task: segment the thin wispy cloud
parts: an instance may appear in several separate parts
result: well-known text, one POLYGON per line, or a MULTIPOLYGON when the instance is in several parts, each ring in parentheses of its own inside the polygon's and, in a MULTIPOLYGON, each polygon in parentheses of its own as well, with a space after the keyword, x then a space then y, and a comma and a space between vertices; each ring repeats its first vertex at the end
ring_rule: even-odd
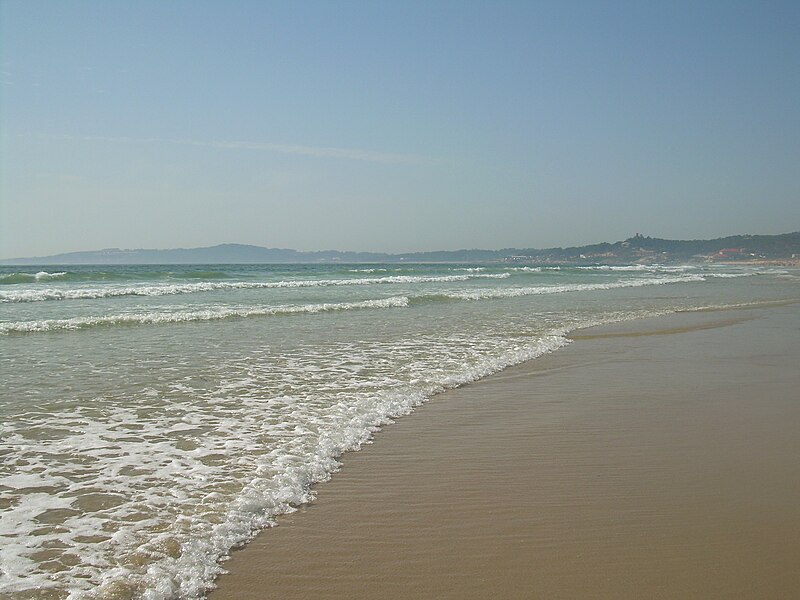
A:
POLYGON ((36 137, 42 139, 86 141, 95 141, 113 143, 152 144, 165 144, 194 146, 232 150, 256 151, 298 155, 320 158, 330 158, 374 162, 388 164, 432 164, 437 162, 434 158, 413 154, 393 153, 370 150, 324 146, 311 146, 295 144, 282 144, 267 142, 232 140, 204 140, 149 137, 143 138, 108 136, 39 135, 28 134, 24 137, 36 137))
POLYGON ((235 141, 210 142, 213 147, 236 149, 242 149, 272 151, 289 154, 295 154, 318 157, 327 157, 387 163, 409 163, 432 162, 431 158, 415 155, 393 153, 347 148, 266 143, 235 141))

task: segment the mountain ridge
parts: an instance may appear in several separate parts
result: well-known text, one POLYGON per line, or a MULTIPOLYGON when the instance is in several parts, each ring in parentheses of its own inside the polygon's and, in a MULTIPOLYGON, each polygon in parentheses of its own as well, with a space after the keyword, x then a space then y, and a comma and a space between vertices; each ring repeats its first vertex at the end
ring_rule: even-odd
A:
POLYGON ((4 259, 0 260, 0 265, 161 264, 292 264, 330 262, 354 263, 397 262, 527 262, 548 264, 571 263, 673 262, 700 261, 795 260, 800 256, 800 231, 791 233, 772 235, 758 235, 744 234, 704 240, 673 240, 636 235, 621 241, 600 243, 581 246, 545 248, 506 248, 498 250, 469 249, 400 253, 386 253, 330 250, 310 251, 232 243, 225 243, 207 247, 163 249, 131 249, 109 248, 99 250, 70 252, 45 256, 4 259))

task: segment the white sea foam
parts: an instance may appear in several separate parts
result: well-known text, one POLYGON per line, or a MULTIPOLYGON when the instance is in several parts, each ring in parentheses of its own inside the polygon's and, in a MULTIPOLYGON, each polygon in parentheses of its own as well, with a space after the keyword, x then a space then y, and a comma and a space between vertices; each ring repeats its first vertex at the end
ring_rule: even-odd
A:
POLYGON ((587 271, 634 272, 653 272, 676 273, 683 272, 696 269, 696 267, 689 265, 668 265, 652 264, 648 265, 642 264, 634 265, 605 265, 583 266, 576 266, 575 269, 587 271))
MULTIPOLYGON (((313 498, 313 484, 331 477, 341 453, 366 443, 376 430, 441 391, 474 380, 567 344, 564 333, 580 327, 750 299, 764 289, 780 298, 796 297, 796 282, 776 279, 781 290, 728 278, 713 280, 707 267, 691 273, 582 273, 566 268, 559 274, 462 283, 401 288, 390 298, 347 303, 359 289, 325 290, 324 295, 339 302, 279 306, 215 305, 176 305, 181 298, 158 300, 168 306, 137 308, 139 300, 114 302, 107 308, 135 323, 164 319, 197 320, 279 314, 278 308, 300 315, 333 310, 410 307, 398 310, 353 310, 331 318, 266 318, 210 329, 205 327, 141 328, 122 343, 98 328, 96 335, 54 335, 44 344, 34 336, 8 336, 0 340, 5 402, 0 407, 0 597, 68 597, 72 600, 180 600, 202 598, 222 569, 222 559, 282 514, 313 498), (668 294, 658 290, 608 296, 604 289, 709 281, 668 294), (599 290, 524 303, 495 301, 491 298, 599 290), (555 285, 520 286, 541 279, 555 285), (446 293, 457 301, 440 301, 446 293)), ((32 322, 33 315, 84 316, 98 303, 74 304, 3 305, 4 326, 32 322)), ((59 327, 93 327, 90 323, 68 318, 51 320, 59 327)))
POLYGON ((138 313, 130 312, 110 315, 77 317, 65 319, 49 319, 28 321, 6 322, 0 323, 0 334, 45 332, 59 330, 73 330, 99 326, 120 325, 178 323, 259 316, 284 315, 303 313, 311 314, 323 312, 358 309, 381 308, 393 308, 409 306, 409 299, 404 296, 353 302, 257 307, 217 307, 200 310, 180 310, 138 313))
POLYGON ((367 273, 382 272, 386 272, 389 270, 385 268, 363 268, 359 269, 350 269, 347 271, 357 273, 362 272, 367 273))
POLYGON ((454 299, 471 300, 479 300, 495 298, 506 298, 533 295, 541 295, 562 293, 637 287, 704 281, 704 276, 698 275, 685 275, 681 276, 669 276, 654 278, 639 278, 622 280, 614 282, 590 284, 568 284, 540 286, 493 288, 448 292, 443 295, 454 299))
MULTIPOLYGON (((302 313, 312 313, 367 308, 392 308, 408 306, 413 298, 398 296, 383 299, 354 302, 252 307, 217 307, 195 310, 175 310, 144 312, 127 312, 108 315, 86 316, 58 319, 48 319, 24 321, 0 322, 0 334, 46 332, 50 331, 83 329, 97 326, 176 323, 302 313)), ((459 300, 483 300, 526 296, 616 289, 704 281, 709 277, 740 277, 755 274, 751 273, 733 274, 705 273, 655 277, 640 277, 602 283, 573 283, 556 285, 485 288, 444 292, 438 295, 459 300)))
POLYGON ((222 570, 218 560, 283 514, 314 498, 310 485, 330 478, 343 452, 359 448, 382 426, 446 389, 462 385, 567 344, 561 332, 552 332, 522 343, 496 339, 471 350, 469 338, 411 340, 385 348, 332 348, 324 354, 285 356, 282 368, 252 361, 242 366, 243 377, 228 365, 228 379, 211 391, 192 390, 183 401, 173 396, 167 405, 142 398, 136 406, 98 417, 89 406, 47 416, 64 429, 32 446, 24 434, 6 426, 1 439, 9 448, 23 449, 15 485, 48 483, 48 493, 28 493, 0 516, 0 536, 9 541, 2 550, 4 572, 3 590, 12 593, 35 587, 69 589, 71 600, 92 600, 122 595, 157 600, 201 597, 222 570), (29 556, 44 547, 60 548, 57 552, 80 557, 79 564, 68 564, 53 577, 37 568, 29 556), (403 372, 390 359, 389 370, 368 378, 347 370, 347 364, 370 366, 379 358, 416 357, 403 372), (78 499, 94 497, 100 506, 75 515, 78 499), (265 389, 280 389, 281 380, 292 385, 292 395, 265 396, 265 389), (50 532, 39 520, 46 514, 55 514, 60 527, 50 532), (55 480, 36 476, 36 472, 64 474, 55 480), (241 489, 230 496, 231 484, 241 489), (24 538, 31 546, 17 542, 24 538))
POLYGON ((68 274, 65 272, 54 272, 40 271, 36 273, 21 272, 5 273, 0 273, 0 284, 12 284, 32 282, 36 282, 61 279, 68 274))
POLYGON ((752 276, 758 274, 755 272, 729 273, 723 273, 715 272, 713 273, 707 273, 703 274, 707 277, 716 278, 735 278, 752 276))
POLYGON ((103 298, 125 296, 160 296, 215 291, 220 290, 302 288, 368 285, 436 283, 465 281, 476 278, 501 279, 509 277, 508 272, 498 274, 473 274, 434 276, 408 276, 402 275, 367 278, 337 279, 306 279, 265 282, 203 282, 179 284, 137 285, 110 285, 102 287, 51 288, 43 289, 31 288, 0 291, 0 302, 33 302, 53 300, 70 300, 103 298))
POLYGON ((38 280, 53 279, 61 278, 67 274, 66 272, 56 272, 52 273, 44 271, 40 271, 35 274, 35 278, 38 280))

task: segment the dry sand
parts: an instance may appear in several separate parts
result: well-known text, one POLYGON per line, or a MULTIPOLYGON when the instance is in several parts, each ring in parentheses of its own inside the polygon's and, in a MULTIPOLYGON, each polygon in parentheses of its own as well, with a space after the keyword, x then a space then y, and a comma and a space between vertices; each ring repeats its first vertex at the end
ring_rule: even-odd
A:
POLYGON ((754 310, 682 314, 583 331, 569 347, 468 386, 442 394, 376 436, 375 443, 343 457, 343 469, 319 488, 317 501, 284 518, 232 558, 211 600, 342 598, 800 598, 800 304, 754 310))

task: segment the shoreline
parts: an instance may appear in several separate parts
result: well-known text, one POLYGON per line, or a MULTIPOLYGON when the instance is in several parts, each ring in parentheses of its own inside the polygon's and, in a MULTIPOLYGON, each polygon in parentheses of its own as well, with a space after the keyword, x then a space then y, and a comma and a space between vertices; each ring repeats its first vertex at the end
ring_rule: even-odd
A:
POLYGON ((800 577, 791 571, 800 554, 800 467, 788 459, 799 447, 800 408, 787 401, 800 383, 793 368, 800 353, 796 333, 799 320, 796 304, 742 309, 735 319, 717 312, 678 313, 571 332, 574 343, 555 352, 439 395, 379 433, 372 444, 342 457, 343 466, 329 482, 315 486, 317 500, 277 519, 278 527, 264 531, 223 565, 230 573, 219 578, 210 600, 282 597, 498 597, 759 597, 800 593, 800 577), (763 498, 765 473, 774 494, 763 498), (752 400, 763 393, 771 400, 768 406, 752 400), (782 516, 785 533, 771 517, 782 516))

